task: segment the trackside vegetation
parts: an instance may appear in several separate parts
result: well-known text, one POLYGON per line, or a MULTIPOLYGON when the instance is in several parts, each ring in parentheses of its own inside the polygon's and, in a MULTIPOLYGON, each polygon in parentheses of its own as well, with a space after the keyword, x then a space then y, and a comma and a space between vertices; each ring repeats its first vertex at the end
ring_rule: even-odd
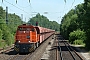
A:
POLYGON ((6 24, 6 13, 4 9, 2 9, 4 8, 0 6, 0 48, 3 47, 9 46, 13 44, 14 43, 14 39, 15 37, 14 36, 18 25, 22 24, 23 22, 19 16, 14 13, 15 14, 10 14, 9 12, 8 16, 8 20, 7 23, 9 24, 6 24))
POLYGON ((83 1, 85 2, 78 5, 74 7, 76 8, 71 9, 67 14, 66 13, 62 19, 60 27, 61 34, 63 35, 65 39, 69 39, 69 42, 73 44, 80 44, 78 45, 83 44, 85 44, 85 49, 86 47, 89 51, 90 49, 90 0, 85 0, 83 1))
POLYGON ((86 38, 85 32, 80 30, 78 30, 71 32, 69 35, 69 42, 73 44, 78 44, 79 45, 83 44, 86 38))

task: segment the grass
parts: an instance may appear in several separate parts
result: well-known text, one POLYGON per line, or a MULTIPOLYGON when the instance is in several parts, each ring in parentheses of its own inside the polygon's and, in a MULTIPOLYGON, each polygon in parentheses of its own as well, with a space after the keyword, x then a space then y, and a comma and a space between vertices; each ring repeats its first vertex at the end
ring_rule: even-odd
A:
POLYGON ((0 42, 0 48, 5 48, 6 44, 5 42, 0 42))

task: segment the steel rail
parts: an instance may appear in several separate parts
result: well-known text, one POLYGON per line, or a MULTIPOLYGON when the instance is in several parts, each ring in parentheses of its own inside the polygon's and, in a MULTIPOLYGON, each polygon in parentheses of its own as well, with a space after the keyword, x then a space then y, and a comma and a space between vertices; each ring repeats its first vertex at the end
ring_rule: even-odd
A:
POLYGON ((74 49, 70 46, 68 42, 67 43, 70 47, 70 49, 74 51, 77 56, 82 60, 84 60, 74 49))
POLYGON ((61 47, 59 41, 58 43, 60 51, 60 54, 61 60, 63 60, 62 53, 61 47))
POLYGON ((63 40, 62 40, 65 45, 67 48, 73 59, 76 60, 74 56, 73 55, 73 54, 70 50, 70 49, 63 40))
MULTIPOLYGON (((58 60, 58 47, 56 50, 56 60, 58 60)), ((58 46, 57 39, 55 37, 56 46, 58 46)))

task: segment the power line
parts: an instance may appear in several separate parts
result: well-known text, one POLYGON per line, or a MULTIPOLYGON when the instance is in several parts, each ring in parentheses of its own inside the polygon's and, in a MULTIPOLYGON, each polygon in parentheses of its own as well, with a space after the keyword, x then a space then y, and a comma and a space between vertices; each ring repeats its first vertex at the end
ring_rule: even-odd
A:
POLYGON ((29 13, 18 7, 9 2, 5 0, 4 1, 13 6, 26 13, 30 15, 29 13))
MULTIPOLYGON (((9 7, 8 11, 9 10, 10 10, 17 14, 19 14, 13 11, 15 10, 13 10, 9 7)), ((4 6, 8 6, 7 5, 1 2, 0 3, 3 4, 4 6)))
MULTIPOLYGON (((6 19, 3 19, 4 20, 6 20, 6 24, 11 24, 14 23, 9 21, 8 23, 8 21, 9 20, 12 18, 9 19, 8 17, 7 15, 6 18, 6 19), (7 17, 8 19, 8 20, 7 20, 7 17)), ((7 7, 4 3, 0 2, 2 4, 7 7)), ((10 10, 14 11, 11 9, 10 8, 10 7, 9 8, 10 10)), ((19 14, 15 12, 14 14, 19 14)), ((19 23, 15 23, 13 24, 17 24, 19 23)), ((1 18, 0 20, 3 20, 1 18)), ((14 19, 13 17, 12 20, 14 19)), ((6 10, 6 12, 7 12, 7 11, 6 10)), ((3 24, 4 24, 4 23, 3 22, 3 24)))
POLYGON ((64 0, 65 4, 64 3, 64 7, 62 11, 62 15, 63 15, 66 7, 66 0, 64 0))
POLYGON ((75 1, 75 0, 72 2, 71 9, 73 5, 75 1))
MULTIPOLYGON (((72 3, 70 8, 67 9, 66 10, 64 6, 64 11, 67 10, 72 9, 73 4, 74 6, 75 0, 72 2, 72 3)), ((65 4, 66 4, 66 3, 65 2, 65 4)))
POLYGON ((31 5, 28 5, 23 7, 17 4, 18 6, 23 8, 27 8, 31 5))
POLYGON ((33 18, 33 15, 37 15, 34 13, 39 13, 37 12, 35 12, 35 11, 32 6, 31 1, 29 0, 29 6, 31 11, 31 15, 33 18), (33 12, 34 14, 32 14, 33 12), (32 12, 32 10, 33 10, 33 11, 32 12))

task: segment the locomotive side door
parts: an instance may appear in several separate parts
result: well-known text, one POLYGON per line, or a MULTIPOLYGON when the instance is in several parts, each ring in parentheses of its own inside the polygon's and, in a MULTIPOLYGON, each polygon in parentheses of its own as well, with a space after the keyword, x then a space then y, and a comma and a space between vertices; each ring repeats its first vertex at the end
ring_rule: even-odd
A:
POLYGON ((35 29, 33 27, 31 32, 30 30, 30 40, 32 43, 36 43, 37 41, 37 33, 35 29))

